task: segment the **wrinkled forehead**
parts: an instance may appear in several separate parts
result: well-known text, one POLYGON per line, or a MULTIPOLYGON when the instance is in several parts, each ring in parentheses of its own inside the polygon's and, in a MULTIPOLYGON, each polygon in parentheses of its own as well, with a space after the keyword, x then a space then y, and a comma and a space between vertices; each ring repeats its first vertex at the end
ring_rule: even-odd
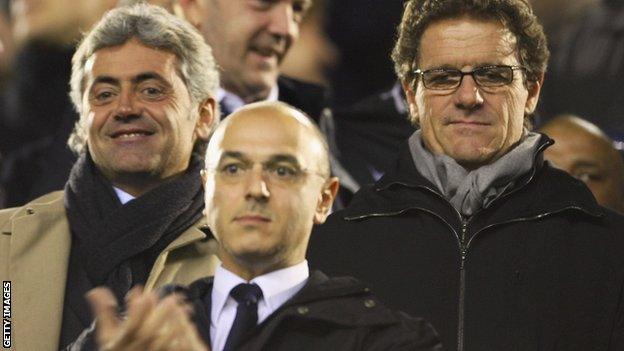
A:
POLYGON ((498 20, 490 19, 482 19, 469 16, 461 16, 445 19, 436 20, 427 26, 421 37, 418 61, 421 67, 431 62, 437 63, 443 63, 453 66, 472 61, 486 61, 482 63, 500 64, 508 60, 518 61, 517 39, 515 35, 498 20))

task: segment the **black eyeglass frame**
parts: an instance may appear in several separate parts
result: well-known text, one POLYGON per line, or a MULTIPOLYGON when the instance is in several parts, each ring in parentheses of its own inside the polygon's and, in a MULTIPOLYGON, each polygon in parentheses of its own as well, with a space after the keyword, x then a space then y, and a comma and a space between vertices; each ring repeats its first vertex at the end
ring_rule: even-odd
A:
POLYGON ((470 71, 466 72, 457 69, 439 68, 435 68, 426 70, 416 69, 412 72, 421 78, 424 88, 432 90, 453 90, 458 88, 462 82, 465 75, 470 75, 478 86, 482 87, 491 88, 499 87, 507 85, 513 82, 514 77, 513 72, 515 70, 521 70, 526 71, 527 67, 516 65, 489 65, 477 67, 470 71), (428 87, 426 81, 425 83, 424 75, 431 72, 451 72, 458 73, 461 75, 456 85, 452 87, 438 88, 434 88, 428 87), (479 79, 475 78, 475 73, 481 71, 487 70, 494 68, 503 68, 510 69, 511 73, 509 81, 491 85, 484 85, 480 83, 479 79))

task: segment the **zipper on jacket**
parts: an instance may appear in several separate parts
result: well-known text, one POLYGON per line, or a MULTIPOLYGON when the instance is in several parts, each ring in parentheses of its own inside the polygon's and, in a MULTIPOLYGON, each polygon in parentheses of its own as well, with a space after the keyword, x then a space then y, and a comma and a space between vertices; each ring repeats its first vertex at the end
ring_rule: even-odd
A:
MULTIPOLYGON (((493 227, 518 222, 537 220, 550 215, 570 210, 577 210, 589 215, 595 217, 596 215, 578 206, 568 206, 555 211, 545 212, 529 217, 523 217, 488 225, 475 233, 468 239, 467 234, 468 225, 471 219, 475 217, 474 215, 467 219, 462 216, 453 206, 451 206, 457 215, 461 220, 461 234, 457 233, 454 227, 438 214, 430 210, 419 207, 409 207, 398 211, 382 213, 372 213, 358 216, 346 217, 344 219, 349 221, 372 217, 380 217, 401 215, 409 210, 419 210, 438 218, 449 227, 455 235, 457 239, 460 251, 460 277, 458 305, 458 318, 457 351, 464 351, 464 346, 465 303, 465 264, 468 251, 474 239, 482 232, 493 227)), ((535 168, 528 180, 519 188, 503 194, 493 201, 497 201, 502 198, 521 189, 532 180, 535 174, 535 168)), ((426 186, 418 186, 447 201, 441 194, 426 186)), ((478 211, 476 215, 483 211, 478 211)))
POLYGON ((467 237, 467 227, 468 221, 462 217, 462 227, 460 243, 460 273, 459 291, 458 312, 458 320, 457 351, 463 351, 464 347, 464 331, 465 287, 465 262, 467 254, 466 235, 467 237))

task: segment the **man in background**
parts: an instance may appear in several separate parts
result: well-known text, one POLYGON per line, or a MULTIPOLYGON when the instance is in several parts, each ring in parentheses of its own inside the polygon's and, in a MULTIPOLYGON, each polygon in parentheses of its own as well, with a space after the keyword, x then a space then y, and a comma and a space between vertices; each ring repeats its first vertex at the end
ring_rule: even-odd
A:
POLYGON ((613 146, 613 141, 601 130, 594 124, 578 117, 569 115, 562 115, 551 120, 541 127, 540 131, 546 134, 555 140, 555 144, 544 152, 544 157, 558 167, 564 170, 574 177, 583 181, 591 190, 599 204, 624 214, 624 162, 621 155, 613 146))

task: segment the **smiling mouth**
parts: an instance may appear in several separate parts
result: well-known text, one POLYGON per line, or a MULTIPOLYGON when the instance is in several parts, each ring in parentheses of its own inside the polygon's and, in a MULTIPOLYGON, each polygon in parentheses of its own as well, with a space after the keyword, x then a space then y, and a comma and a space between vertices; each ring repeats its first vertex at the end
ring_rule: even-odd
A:
POLYGON ((264 58, 272 58, 274 57, 279 61, 282 55, 279 51, 269 47, 251 47, 250 51, 264 58))
POLYGON ((109 136, 113 139, 118 139, 122 140, 127 139, 137 138, 141 137, 150 136, 154 134, 153 132, 143 131, 134 130, 130 131, 119 131, 112 134, 109 136))

